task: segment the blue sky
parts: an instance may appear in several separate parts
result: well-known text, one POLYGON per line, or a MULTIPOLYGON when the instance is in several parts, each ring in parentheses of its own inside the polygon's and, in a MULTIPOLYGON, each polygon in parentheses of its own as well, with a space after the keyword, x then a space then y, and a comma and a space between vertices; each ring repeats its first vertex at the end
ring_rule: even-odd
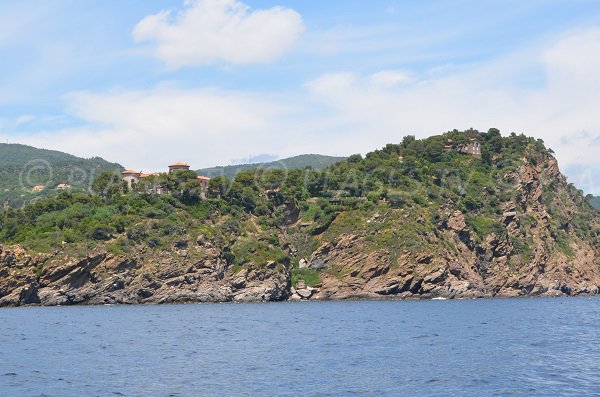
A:
POLYGON ((600 119, 596 114, 600 104, 600 3, 594 1, 352 1, 129 0, 125 1, 51 0, 3 0, 0 9, 0 139, 70 152, 85 157, 98 155, 132 169, 159 170, 172 161, 186 161, 199 168, 264 154, 282 157, 310 152, 337 155, 364 153, 412 133, 422 137, 457 128, 500 128, 503 133, 522 132, 543 138, 556 152, 560 163, 572 181, 587 192, 600 193, 600 119))

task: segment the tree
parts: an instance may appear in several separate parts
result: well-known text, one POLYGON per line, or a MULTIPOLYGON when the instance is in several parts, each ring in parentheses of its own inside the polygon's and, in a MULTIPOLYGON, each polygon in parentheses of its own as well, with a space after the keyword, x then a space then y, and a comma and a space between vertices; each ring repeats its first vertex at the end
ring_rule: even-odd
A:
POLYGON ((361 162, 362 160, 362 156, 359 154, 354 154, 349 157, 348 157, 347 161, 350 163, 356 164, 361 162))
POLYGON ((491 165, 492 163, 492 156, 490 152, 487 148, 484 147, 481 154, 482 162, 487 165, 491 165))
POLYGON ((458 133, 452 137, 452 147, 455 149, 461 149, 468 145, 470 141, 468 137, 464 134, 462 133, 458 133))
POLYGON ((310 195, 315 196, 320 196, 327 187, 327 181, 325 173, 320 171, 314 171, 309 171, 309 172, 306 178, 306 187, 310 195))
POLYGON ((224 176, 219 176, 212 178, 209 182, 209 188, 212 192, 216 192, 220 197, 224 197, 228 193, 230 186, 232 182, 228 178, 224 176))
POLYGON ((258 171, 254 169, 250 169, 248 170, 241 171, 235 176, 234 180, 238 183, 245 187, 252 187, 255 185, 256 181, 256 176, 255 172, 258 171))
POLYGON ((502 137, 499 130, 495 128, 490 128, 486 134, 484 134, 484 139, 486 140, 490 150, 496 153, 500 153, 502 149, 503 145, 502 137))
POLYGON ((436 138, 431 138, 427 140, 425 146, 425 150, 427 154, 428 160, 431 162, 439 162, 441 159, 444 152, 444 146, 443 137, 434 137, 436 138))
POLYGON ((109 199, 115 196, 122 193, 124 189, 124 181, 117 174, 110 172, 103 172, 93 181, 92 186, 92 192, 93 192, 104 198, 109 199))
POLYGON ((403 148, 409 148, 416 140, 416 139, 414 135, 408 135, 404 137, 401 144, 403 148))

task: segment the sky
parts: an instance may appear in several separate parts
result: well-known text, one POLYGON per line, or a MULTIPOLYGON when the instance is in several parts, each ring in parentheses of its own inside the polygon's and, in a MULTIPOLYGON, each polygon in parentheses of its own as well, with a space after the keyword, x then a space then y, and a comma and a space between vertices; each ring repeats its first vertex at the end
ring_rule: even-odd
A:
POLYGON ((347 0, 152 0, 0 0, 0 141, 59 150, 84 157, 100 156, 133 169, 158 172, 174 161, 187 161, 194 168, 231 164, 247 158, 281 158, 306 153, 336 155, 363 154, 390 143, 398 143, 407 134, 425 137, 454 129, 500 129, 503 134, 517 132, 543 139, 554 151, 569 180, 587 193, 600 194, 600 4, 597 0, 457 0, 453 1, 347 0))

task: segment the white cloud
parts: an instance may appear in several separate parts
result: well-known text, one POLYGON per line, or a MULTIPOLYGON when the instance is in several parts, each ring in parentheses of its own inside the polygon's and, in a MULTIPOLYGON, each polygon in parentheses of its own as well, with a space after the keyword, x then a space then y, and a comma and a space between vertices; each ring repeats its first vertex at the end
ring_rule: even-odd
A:
POLYGON ((413 78, 410 73, 402 71, 394 70, 385 70, 375 73, 370 76, 370 79, 373 84, 377 86, 392 87, 397 85, 406 84, 412 82, 413 78))
POLYGON ((175 14, 168 9, 146 17, 137 24, 133 32, 133 36, 136 42, 150 41, 155 43, 154 54, 171 68, 202 65, 222 62, 228 64, 249 64, 270 62, 279 57, 294 44, 304 29, 302 18, 297 12, 289 8, 280 7, 251 11, 248 6, 236 0, 186 0, 183 10, 175 14))
POLYGON ((21 135, 19 141, 34 146, 59 150, 85 157, 100 156, 128 167, 150 171, 159 171, 174 161, 185 161, 198 168, 219 164, 228 164, 232 158, 242 158, 261 153, 271 148, 277 153, 285 152, 289 143, 285 138, 279 139, 278 133, 286 128, 284 121, 291 113, 291 109, 279 104, 275 98, 265 98, 252 93, 232 92, 208 88, 200 89, 183 89, 172 86, 161 86, 150 90, 115 92, 100 94, 84 92, 70 94, 65 99, 68 104, 67 113, 83 123, 77 127, 65 128, 60 131, 39 132, 35 134, 21 135))
POLYGON ((315 99, 326 105, 332 111, 328 117, 332 124, 349 126, 347 142, 349 151, 364 151, 359 147, 367 140, 372 143, 365 149, 391 141, 399 141, 404 134, 413 133, 423 137, 455 128, 462 129, 472 127, 484 130, 491 127, 500 128, 504 133, 517 132, 540 137, 551 147, 555 149, 563 166, 574 164, 599 165, 598 148, 594 140, 600 132, 600 120, 597 115, 600 104, 600 80, 596 77, 600 66, 600 28, 585 31, 573 32, 543 48, 531 49, 486 63, 459 69, 451 69, 444 74, 412 79, 386 71, 368 75, 360 75, 346 72, 323 75, 308 84, 309 89, 315 99), (567 139, 584 130, 590 139, 567 139))
MULTIPOLYGON (((594 76, 600 69, 600 58, 598 50, 600 47, 600 28, 595 28, 570 34, 559 40, 542 54, 543 61, 547 66, 548 72, 553 75, 568 78, 569 86, 574 79, 578 83, 589 84, 590 77, 594 76)), ((595 79, 595 86, 600 85, 599 79, 595 79)))
MULTIPOLYGON (((453 129, 498 127, 506 134, 513 131, 542 138, 555 150, 563 169, 579 173, 584 169, 600 169, 599 147, 600 121, 596 113, 600 106, 600 80, 595 76, 600 66, 594 54, 600 54, 600 28, 571 33, 551 43, 486 63, 415 74, 406 71, 388 70, 363 75, 351 72, 324 74, 310 82, 303 91, 265 94, 204 88, 194 89, 163 86, 144 91, 129 91, 101 94, 79 93, 68 96, 69 114, 81 120, 83 127, 31 136, 24 140, 28 143, 88 156, 99 155, 129 167, 157 171, 170 161, 186 161, 197 167, 230 163, 231 159, 262 153, 273 153, 281 157, 309 152, 338 155, 370 151, 391 142, 399 142, 406 133, 423 137, 453 129), (584 65, 571 59, 579 59, 584 65)), ((600 193, 600 185, 593 186, 593 178, 586 177, 580 185, 585 184, 586 191, 600 193)))

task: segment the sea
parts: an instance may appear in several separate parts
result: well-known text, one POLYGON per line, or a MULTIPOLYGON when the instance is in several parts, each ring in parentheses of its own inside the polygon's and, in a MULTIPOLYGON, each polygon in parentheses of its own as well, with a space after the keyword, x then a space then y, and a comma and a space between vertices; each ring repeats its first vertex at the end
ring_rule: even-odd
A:
POLYGON ((0 397, 25 396, 322 396, 600 396, 600 297, 457 300, 305 302, 250 304, 214 304, 0 308, 0 397))

